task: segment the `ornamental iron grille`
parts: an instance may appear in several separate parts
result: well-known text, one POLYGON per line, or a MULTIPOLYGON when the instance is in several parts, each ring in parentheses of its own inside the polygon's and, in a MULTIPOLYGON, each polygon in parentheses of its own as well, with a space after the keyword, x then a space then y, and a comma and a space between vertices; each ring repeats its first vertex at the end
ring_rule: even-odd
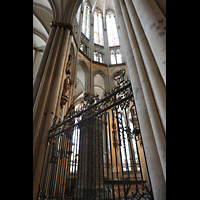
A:
POLYGON ((57 116, 53 119, 53 124, 50 130, 41 179, 39 188, 38 199, 43 200, 48 199, 93 200, 98 200, 102 199, 107 200, 119 199, 124 200, 153 200, 153 196, 145 157, 140 129, 130 81, 128 80, 124 70, 120 70, 115 74, 114 79, 118 84, 111 93, 105 93, 104 99, 99 99, 98 96, 86 95, 84 98, 84 102, 81 108, 75 110, 75 106, 71 105, 61 123, 57 116))

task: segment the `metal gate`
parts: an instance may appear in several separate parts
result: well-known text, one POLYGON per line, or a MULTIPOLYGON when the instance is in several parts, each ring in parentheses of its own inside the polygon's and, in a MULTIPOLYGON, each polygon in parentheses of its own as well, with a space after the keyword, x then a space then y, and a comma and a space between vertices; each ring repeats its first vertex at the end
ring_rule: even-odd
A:
POLYGON ((120 70, 115 75, 114 79, 118 84, 111 93, 105 93, 105 99, 100 99, 96 96, 86 95, 82 107, 78 109, 71 105, 62 122, 58 121, 57 117, 54 118, 52 126, 50 130, 41 179, 38 196, 40 200, 51 199, 96 200, 105 199, 109 200, 114 199, 129 199, 134 200, 139 199, 144 200, 153 198, 143 147, 141 135, 131 86, 125 75, 125 70, 120 70))

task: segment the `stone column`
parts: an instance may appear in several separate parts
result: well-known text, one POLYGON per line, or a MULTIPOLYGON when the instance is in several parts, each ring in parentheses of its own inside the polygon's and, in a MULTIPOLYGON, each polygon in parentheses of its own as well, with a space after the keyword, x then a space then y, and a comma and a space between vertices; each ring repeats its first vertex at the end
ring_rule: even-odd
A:
POLYGON ((159 116, 157 110, 156 106, 151 89, 142 58, 140 53, 140 49, 138 47, 136 39, 130 23, 127 11, 124 2, 120 0, 120 4, 122 11, 123 17, 128 35, 128 39, 129 39, 133 54, 133 55, 135 59, 137 71, 138 72, 144 96, 147 107, 148 113, 153 131, 156 144, 163 171, 166 180, 166 143, 165 136, 159 116))
POLYGON ((145 101, 143 92, 139 78, 133 53, 130 45, 130 41, 128 40, 128 36, 122 15, 121 9, 120 8, 119 1, 114 1, 115 10, 120 27, 121 34, 123 43, 126 48, 124 48, 124 53, 127 67, 131 81, 132 88, 136 106, 141 132, 141 136, 143 141, 147 164, 150 176, 150 179, 155 200, 166 200, 166 186, 164 177, 156 145, 153 132, 148 113, 147 108, 145 101))
POLYGON ((94 59, 94 13, 93 15, 92 11, 90 11, 90 35, 89 46, 89 50, 90 54, 89 52, 89 57, 92 59, 94 59))
POLYGON ((55 30, 56 30, 55 26, 53 26, 50 32, 42 57, 37 71, 33 82, 33 105, 34 105, 37 93, 40 85, 41 79, 42 79, 46 64, 47 59, 50 53, 50 49, 52 48, 52 44, 55 34, 55 30))
POLYGON ((165 17, 154 0, 132 0, 135 9, 139 18, 139 19, 144 31, 149 43, 158 66, 164 82, 166 85, 166 19, 165 17))
POLYGON ((35 78, 35 76, 39 66, 39 64, 43 54, 43 50, 33 49, 35 50, 35 54, 33 66, 33 81, 35 78))
POLYGON ((49 95, 48 109, 47 110, 46 117, 42 134, 40 140, 42 141, 34 141, 41 144, 33 153, 35 152, 34 157, 35 155, 34 162, 36 166, 37 164, 37 166, 34 171, 33 178, 33 192, 34 200, 36 199, 38 190, 38 187, 40 180, 42 169, 43 162, 45 154, 46 146, 48 138, 49 129, 51 125, 53 118, 55 115, 57 102, 59 93, 59 89, 61 82, 64 65, 65 59, 65 57, 69 55, 67 55, 67 47, 69 44, 69 40, 70 30, 72 30, 72 26, 70 24, 60 23, 59 24, 59 29, 61 33, 60 38, 62 42, 58 46, 59 52, 59 56, 56 60, 55 62, 56 66, 54 71, 53 69, 53 75, 52 89, 50 94, 49 95))
POLYGON ((59 25, 56 29, 55 37, 53 41, 52 48, 50 52, 42 79, 40 85, 39 91, 38 91, 36 100, 33 111, 33 173, 34 173, 38 151, 40 144, 40 142, 42 131, 44 124, 42 123, 45 119, 46 115, 45 108, 46 108, 48 103, 47 102, 48 97, 51 86, 53 80, 52 79, 58 54, 62 36, 63 33, 59 25))
POLYGON ((103 59, 104 63, 110 63, 110 50, 108 44, 108 37, 106 23, 106 19, 104 15, 103 20, 103 32, 104 46, 104 52, 103 59))
POLYGON ((166 88, 164 84, 158 68, 150 48, 144 32, 141 25, 136 12, 134 8, 131 0, 125 0, 126 7, 128 12, 129 16, 133 29, 141 54, 144 64, 151 86, 154 97, 162 123, 163 126, 166 134, 166 88))
POLYGON ((80 158, 78 177, 79 177, 77 187, 78 191, 78 197, 82 199, 94 199, 95 193, 96 191, 96 199, 99 199, 99 180, 100 182, 100 197, 103 197, 103 144, 102 142, 103 138, 103 130, 101 130, 102 125, 103 121, 97 118, 94 118, 94 120, 90 120, 84 125, 80 127, 80 155, 79 160, 80 158))

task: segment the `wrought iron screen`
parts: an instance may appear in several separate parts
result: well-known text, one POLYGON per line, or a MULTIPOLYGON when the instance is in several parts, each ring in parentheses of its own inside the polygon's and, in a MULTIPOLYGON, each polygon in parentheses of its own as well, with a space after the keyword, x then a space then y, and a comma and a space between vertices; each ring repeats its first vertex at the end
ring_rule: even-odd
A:
POLYGON ((125 75, 125 70, 120 70, 115 75, 114 79, 117 83, 117 87, 110 93, 105 93, 105 99, 99 99, 98 96, 85 95, 84 102, 80 109, 76 110, 74 105, 71 105, 62 122, 55 117, 52 126, 50 130, 41 179, 39 188, 38 199, 72 199, 77 200, 124 199, 137 199, 148 200, 153 199, 152 191, 145 159, 141 135, 134 101, 130 82, 125 75))

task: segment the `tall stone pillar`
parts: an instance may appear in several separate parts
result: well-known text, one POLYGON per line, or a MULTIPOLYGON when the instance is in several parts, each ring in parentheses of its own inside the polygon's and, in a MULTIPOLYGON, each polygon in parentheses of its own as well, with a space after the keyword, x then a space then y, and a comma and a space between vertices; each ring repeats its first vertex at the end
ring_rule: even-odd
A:
POLYGON ((133 4, 131 0, 124 0, 129 16, 133 29, 141 54, 148 77, 152 90, 154 97, 158 110, 160 118, 166 134, 166 88, 163 81, 156 63, 150 48, 144 32, 141 25, 136 12, 134 8, 133 4))
POLYGON ((103 19, 103 32, 104 46, 104 52, 103 59, 104 63, 110 63, 110 50, 108 44, 108 38, 107 33, 106 20, 104 16, 103 19))
POLYGON ((165 17, 154 0, 132 0, 134 6, 142 26, 149 43, 158 66, 164 82, 166 85, 166 19, 165 17))
POLYGON ((124 56, 126 61, 126 65, 129 73, 130 78, 137 111, 141 132, 141 136, 143 141, 147 164, 153 193, 155 200, 166 200, 166 186, 162 168, 159 157, 158 151, 156 145, 152 128, 147 110, 147 106, 145 102, 143 90, 140 83, 139 76, 137 71, 135 59, 128 39, 127 40, 128 36, 124 22, 119 2, 118 0, 114 2, 115 10, 120 28, 120 30, 124 47, 124 56))
POLYGON ((51 30, 45 47, 42 58, 41 59, 38 69, 35 75, 35 77, 33 83, 33 106, 34 106, 36 98, 37 93, 40 85, 40 83, 43 77, 43 74, 44 72, 47 59, 50 53, 50 51, 52 48, 52 44, 55 34, 56 28, 54 25, 51 30))
POLYGON ((40 83, 40 87, 37 93, 37 97, 34 105, 33 112, 33 174, 35 169, 38 152, 40 147, 41 137, 44 125, 43 121, 44 122, 46 118, 46 114, 48 105, 48 98, 50 94, 50 90, 52 85, 54 69, 55 69, 56 60, 58 56, 62 35, 63 33, 60 27, 56 25, 56 23, 53 25, 56 26, 56 31, 55 36, 53 40, 52 48, 48 57, 48 58, 43 75, 42 79, 40 83))
POLYGON ((80 151, 79 160, 80 158, 78 177, 77 188, 78 198, 84 199, 92 199, 96 196, 95 200, 99 199, 99 193, 100 195, 100 200, 102 196, 103 198, 103 142, 102 144, 103 137, 102 139, 103 135, 102 125, 103 121, 97 118, 94 118, 94 120, 91 120, 81 127, 80 128, 80 148, 79 153, 80 151))
MULTIPOLYGON (((49 83, 49 87, 48 91, 50 92, 45 93, 46 98, 42 100, 46 103, 46 107, 48 105, 45 118, 45 123, 41 124, 42 120, 41 118, 40 127, 37 127, 35 131, 37 131, 36 133, 37 137, 33 140, 33 165, 38 167, 34 167, 33 180, 33 199, 36 200, 37 197, 38 187, 40 180, 45 153, 49 130, 54 116, 55 116, 56 108, 59 95, 60 83, 61 85, 62 79, 62 75, 66 56, 68 57, 67 53, 69 52, 67 47, 69 44, 69 40, 70 32, 72 29, 72 25, 65 23, 58 22, 57 25, 57 29, 60 34, 59 35, 59 42, 57 45, 57 52, 56 57, 54 60, 53 67, 51 71, 52 75, 51 76, 51 82, 49 83), (49 97, 47 102, 47 96, 49 97), (41 128, 42 126, 43 124, 43 128, 41 128), (40 137, 39 135, 40 132, 40 137)), ((44 117, 43 112, 39 115, 44 117)), ((44 106, 42 107, 43 111, 44 111, 44 106)))
POLYGON ((90 33, 89 48, 89 53, 90 51, 89 56, 91 59, 94 58, 94 13, 93 15, 92 11, 90 11, 90 33))
POLYGON ((136 62, 136 66, 141 84, 145 100, 147 107, 148 113, 150 120, 157 148, 163 171, 166 180, 166 143, 165 136, 161 122, 159 116, 155 102, 153 96, 147 75, 145 69, 143 61, 141 55, 140 50, 138 46, 137 41, 131 26, 126 8, 124 3, 123 0, 120 0, 120 5, 122 10, 122 14, 125 22, 125 26, 128 34, 128 39, 129 39, 133 54, 134 57, 136 62))

